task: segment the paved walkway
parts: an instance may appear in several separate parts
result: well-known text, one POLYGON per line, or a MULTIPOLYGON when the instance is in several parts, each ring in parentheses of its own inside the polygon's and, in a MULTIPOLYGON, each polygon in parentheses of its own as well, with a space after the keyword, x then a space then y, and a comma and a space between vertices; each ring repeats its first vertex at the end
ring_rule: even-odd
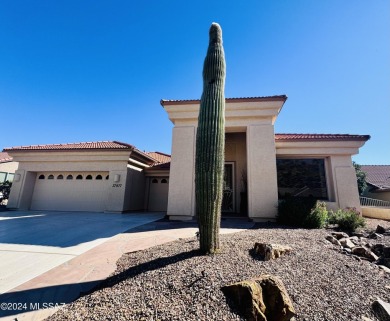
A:
MULTIPOLYGON (((133 216, 134 222, 127 231, 122 230, 112 235, 92 240, 76 245, 68 239, 70 247, 55 246, 60 251, 58 255, 63 255, 66 260, 56 264, 53 268, 16 286, 0 296, 0 320, 27 320, 35 321, 42 320, 55 312, 57 308, 76 299, 82 293, 90 290, 116 270, 116 262, 124 253, 146 249, 150 247, 179 239, 194 236, 198 229, 194 222, 185 223, 164 221, 152 222, 157 219, 153 214, 142 213, 137 215, 133 214, 114 214, 121 216, 133 216), (150 218, 149 222, 145 221, 136 223, 137 217, 146 215, 150 218), (69 249, 74 246, 79 247, 78 252, 68 253, 69 249)), ((254 223, 231 219, 222 221, 221 234, 241 231, 252 227, 254 223)), ((57 252, 45 254, 56 259, 57 252)), ((2 233, 0 229, 0 242, 4 242, 2 238, 2 233)), ((39 265, 40 260, 38 258, 35 265, 39 265)), ((54 239, 50 238, 53 244, 54 239)), ((0 255, 2 255, 1 246, 0 255)))

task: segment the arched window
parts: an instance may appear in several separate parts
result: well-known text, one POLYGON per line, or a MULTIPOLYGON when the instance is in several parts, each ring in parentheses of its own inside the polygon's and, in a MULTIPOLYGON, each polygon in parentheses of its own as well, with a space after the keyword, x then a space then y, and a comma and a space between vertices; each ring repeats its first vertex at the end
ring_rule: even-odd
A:
POLYGON ((62 174, 61 174, 57 176, 57 179, 62 180, 64 178, 62 174))
POLYGON ((45 179, 45 175, 41 174, 39 177, 39 179, 45 179))
POLYGON ((92 180, 92 175, 87 175, 86 178, 88 180, 92 180))
POLYGON ((96 178, 96 180, 102 180, 102 175, 97 175, 96 178))
POLYGON ((54 175, 50 174, 48 177, 48 179, 54 179, 54 175))
POLYGON ((167 184, 168 183, 167 179, 162 179, 161 182, 163 184, 167 184))
POLYGON ((109 175, 107 175, 105 179, 108 180, 109 179, 109 175))
POLYGON ((155 177, 152 181, 153 184, 158 183, 158 181, 155 177))
POLYGON ((76 180, 82 180, 83 178, 83 176, 79 174, 78 176, 77 174, 76 180))
POLYGON ((72 175, 68 175, 66 179, 68 180, 72 180, 73 178, 73 176, 72 175))

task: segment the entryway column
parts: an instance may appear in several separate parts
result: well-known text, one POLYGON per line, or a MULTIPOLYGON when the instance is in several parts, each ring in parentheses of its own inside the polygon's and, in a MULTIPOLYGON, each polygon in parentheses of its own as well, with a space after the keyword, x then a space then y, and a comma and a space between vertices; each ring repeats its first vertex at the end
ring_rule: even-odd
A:
POLYGON ((181 127, 173 127, 172 152, 172 156, 170 170, 169 193, 167 214, 169 215, 170 219, 177 220, 191 220, 195 215, 195 184, 194 180, 195 162, 196 126, 185 126, 181 127))
POLYGON ((247 169, 248 191, 248 216, 255 221, 262 221, 273 220, 276 218, 278 201, 277 182, 276 157, 276 153, 274 133, 274 128, 272 124, 251 125, 247 126, 247 169))

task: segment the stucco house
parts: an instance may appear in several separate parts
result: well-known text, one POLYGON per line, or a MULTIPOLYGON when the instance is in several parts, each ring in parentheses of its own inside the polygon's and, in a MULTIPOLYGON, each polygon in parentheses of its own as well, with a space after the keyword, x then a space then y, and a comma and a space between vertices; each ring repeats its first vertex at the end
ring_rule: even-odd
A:
POLYGON ((361 165, 361 170, 366 173, 366 177, 367 187, 363 194, 363 196, 380 200, 386 201, 390 201, 390 165, 361 165))
MULTIPOLYGON (((195 212, 194 168, 195 162, 195 142, 200 100, 162 100, 161 104, 174 125, 172 135, 172 156, 157 152, 146 153, 129 144, 117 142, 102 142, 14 147, 4 149, 19 163, 8 204, 11 209, 93 211, 120 212, 135 210, 166 211, 170 219, 187 220, 194 218, 195 212)), ((360 207, 355 173, 351 159, 370 137, 366 135, 328 134, 274 134, 274 124, 287 98, 283 95, 277 96, 226 99, 226 116, 225 178, 223 212, 247 217, 254 221, 271 220, 276 218, 278 200, 288 195, 312 196, 325 201, 329 208, 360 207)))
POLYGON ((18 163, 14 161, 12 157, 6 152, 0 152, 0 183, 2 183, 6 181, 8 181, 12 182, 13 180, 14 174, 16 170, 18 167, 18 163))

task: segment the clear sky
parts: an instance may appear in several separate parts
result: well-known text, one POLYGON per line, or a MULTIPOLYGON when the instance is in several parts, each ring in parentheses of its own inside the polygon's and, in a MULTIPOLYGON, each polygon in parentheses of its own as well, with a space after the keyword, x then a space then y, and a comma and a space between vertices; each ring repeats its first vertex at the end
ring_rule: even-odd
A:
POLYGON ((2 129, 0 137, 0 149, 12 146, 105 140, 117 140, 136 145, 140 150, 170 152, 172 125, 160 104, 160 99, 199 99, 202 91, 202 67, 208 44, 208 28, 213 21, 217 22, 222 26, 227 67, 226 97, 268 96, 286 94, 288 98, 275 124, 276 133, 335 133, 368 134, 372 137, 353 159, 361 164, 390 164, 390 1, 331 0, 321 1, 304 0, 252 1, 169 1, 25 0, 1 0, 0 5, 0 105, 2 129))

